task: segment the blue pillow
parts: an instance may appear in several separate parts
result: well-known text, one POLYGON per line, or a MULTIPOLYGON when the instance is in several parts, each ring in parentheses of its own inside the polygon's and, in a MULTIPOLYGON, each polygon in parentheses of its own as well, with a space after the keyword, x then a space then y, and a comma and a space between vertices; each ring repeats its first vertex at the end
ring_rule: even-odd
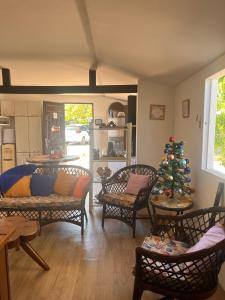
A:
POLYGON ((32 196, 49 196, 49 195, 54 193, 54 188, 55 176, 43 175, 33 174, 31 178, 31 180, 30 187, 32 196))
POLYGON ((31 175, 37 167, 37 166, 33 164, 29 164, 27 165, 20 165, 10 169, 1 174, 0 179, 0 189, 2 193, 4 193, 8 190, 20 179, 25 176, 31 175))

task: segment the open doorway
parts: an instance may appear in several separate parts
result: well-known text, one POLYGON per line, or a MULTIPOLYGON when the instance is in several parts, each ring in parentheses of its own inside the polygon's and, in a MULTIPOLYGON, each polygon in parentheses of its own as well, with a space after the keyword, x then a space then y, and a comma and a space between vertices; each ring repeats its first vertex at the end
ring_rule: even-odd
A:
POLYGON ((78 156, 81 158, 70 163, 74 163, 83 167, 89 168, 89 144, 90 140, 89 129, 89 122, 93 117, 93 103, 68 103, 44 102, 43 109, 43 146, 44 154, 50 154, 54 153, 63 154, 69 156, 78 156))
POLYGON ((90 144, 89 125, 90 121, 93 117, 93 104, 89 103, 71 103, 67 104, 64 104, 65 118, 65 147, 67 155, 77 155, 81 158, 76 162, 76 164, 89 169, 89 155, 90 149, 89 151, 90 144))

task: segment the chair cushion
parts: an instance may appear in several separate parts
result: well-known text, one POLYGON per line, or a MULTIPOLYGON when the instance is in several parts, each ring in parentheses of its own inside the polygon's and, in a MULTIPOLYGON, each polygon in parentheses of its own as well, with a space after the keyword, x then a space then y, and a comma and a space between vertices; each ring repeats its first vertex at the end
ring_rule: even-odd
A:
POLYGON ((145 188, 148 186, 150 176, 148 175, 143 175, 135 174, 131 173, 127 184, 126 190, 125 192, 129 194, 136 195, 137 195, 140 190, 140 189, 145 188))
POLYGON ((47 196, 51 194, 53 194, 54 183, 55 181, 55 176, 43 175, 33 174, 31 178, 30 187, 32 196, 47 196))
POLYGON ((30 183, 30 176, 24 176, 15 183, 11 186, 11 188, 4 193, 4 197, 29 197, 31 196, 30 183))
POLYGON ((187 253, 198 251, 209 248, 213 246, 224 239, 225 239, 225 233, 224 226, 220 224, 216 224, 216 225, 210 228, 201 238, 198 242, 187 251, 187 253))
POLYGON ((0 201, 0 208, 15 208, 15 210, 18 208, 33 208, 35 209, 40 207, 43 208, 49 208, 63 207, 67 207, 70 205, 74 207, 75 206, 80 207, 81 203, 82 203, 82 199, 77 199, 71 196, 66 196, 54 194, 47 196, 33 196, 29 197, 13 198, 1 198, 0 201))
POLYGON ((117 205, 127 207, 133 207, 136 197, 137 196, 125 193, 107 193, 103 195, 103 201, 104 201, 109 204, 117 205))
POLYGON ((85 195, 89 186, 90 180, 91 182, 91 178, 90 176, 86 176, 82 175, 78 177, 76 184, 74 188, 73 193, 72 193, 75 198, 79 198, 82 199, 85 195))
MULTIPOLYGON (((152 236, 150 237, 146 237, 143 242, 142 247, 150 251, 156 252, 160 254, 169 256, 176 255, 180 255, 186 253, 189 248, 187 244, 179 241, 166 239, 162 240, 160 236, 152 236)), ((184 266, 181 268, 177 265, 173 263, 167 263, 159 261, 155 261, 149 258, 147 258, 143 263, 146 264, 146 268, 149 272, 149 276, 153 276, 153 278, 158 275, 161 279, 171 277, 174 279, 185 280, 185 277, 182 269, 184 266), (172 274, 176 271, 176 275, 172 274)))
POLYGON ((71 196, 75 185, 77 181, 77 177, 69 174, 67 174, 63 171, 59 171, 57 174, 56 180, 54 186, 54 192, 57 194, 65 196, 71 196))
POLYGON ((178 255, 186 253, 189 248, 189 246, 185 243, 179 241, 166 239, 162 240, 161 237, 152 235, 154 236, 148 237, 146 237, 143 242, 142 247, 148 250, 162 254, 167 255, 178 255))

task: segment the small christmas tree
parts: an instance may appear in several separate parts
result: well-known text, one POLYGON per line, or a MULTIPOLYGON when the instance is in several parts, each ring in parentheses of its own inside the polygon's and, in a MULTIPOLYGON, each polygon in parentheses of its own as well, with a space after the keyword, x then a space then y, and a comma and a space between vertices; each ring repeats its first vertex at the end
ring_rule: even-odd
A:
POLYGON ((177 197, 184 195, 190 195, 194 191, 189 185, 191 179, 189 175, 191 171, 189 165, 189 160, 184 158, 184 145, 183 141, 179 142, 175 142, 174 136, 169 138, 170 143, 167 143, 165 146, 164 152, 167 156, 160 161, 160 166, 158 171, 159 179, 157 183, 154 188, 153 193, 156 194, 163 194, 170 198, 177 197))

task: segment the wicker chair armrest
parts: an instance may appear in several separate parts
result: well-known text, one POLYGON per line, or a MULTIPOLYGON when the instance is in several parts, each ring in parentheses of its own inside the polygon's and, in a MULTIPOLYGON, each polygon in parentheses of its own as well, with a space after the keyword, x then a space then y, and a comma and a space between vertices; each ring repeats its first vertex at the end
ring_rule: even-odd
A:
POLYGON ((137 206, 147 199, 148 199, 150 193, 149 186, 148 188, 144 188, 140 189, 136 197, 136 199, 134 205, 137 206))

